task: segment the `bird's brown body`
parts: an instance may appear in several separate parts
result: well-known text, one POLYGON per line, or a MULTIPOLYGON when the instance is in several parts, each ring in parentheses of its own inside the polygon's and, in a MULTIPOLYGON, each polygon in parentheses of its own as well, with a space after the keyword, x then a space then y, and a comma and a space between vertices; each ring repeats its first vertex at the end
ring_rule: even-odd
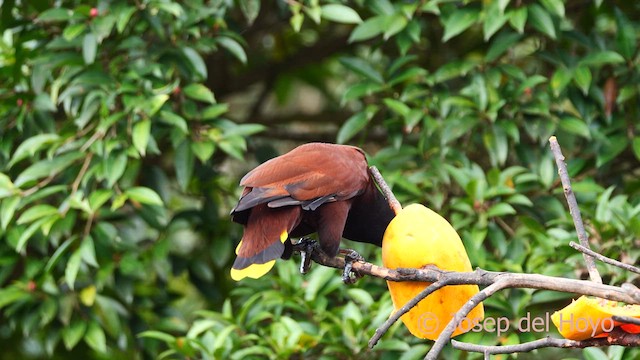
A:
POLYGON ((245 187, 239 202, 231 213, 233 220, 244 225, 244 234, 236 250, 237 256, 231 272, 232 278, 237 280, 247 277, 257 278, 265 274, 273 265, 276 259, 288 254, 285 250, 290 246, 289 236, 298 237, 317 232, 322 250, 333 257, 337 254, 341 238, 381 245, 385 229, 395 215, 369 175, 367 162, 364 153, 358 148, 350 146, 319 143, 310 143, 298 147, 288 153, 270 160, 257 167, 242 178, 240 185, 245 187))

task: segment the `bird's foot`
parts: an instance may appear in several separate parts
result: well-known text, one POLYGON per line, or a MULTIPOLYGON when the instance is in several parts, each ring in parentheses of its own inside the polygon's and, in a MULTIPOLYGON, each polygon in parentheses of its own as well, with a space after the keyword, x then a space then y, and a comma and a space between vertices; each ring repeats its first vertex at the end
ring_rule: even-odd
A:
POLYGON ((296 247, 300 249, 301 258, 300 271, 301 274, 305 274, 309 271, 311 264, 312 255, 313 251, 316 251, 318 246, 318 242, 308 237, 303 237, 296 243, 296 247))
POLYGON ((353 263, 357 261, 364 261, 364 258, 358 253, 354 250, 350 249, 340 249, 339 253, 344 255, 345 265, 343 270, 342 279, 343 283, 348 284, 353 284, 363 276, 356 271, 353 271, 353 263))

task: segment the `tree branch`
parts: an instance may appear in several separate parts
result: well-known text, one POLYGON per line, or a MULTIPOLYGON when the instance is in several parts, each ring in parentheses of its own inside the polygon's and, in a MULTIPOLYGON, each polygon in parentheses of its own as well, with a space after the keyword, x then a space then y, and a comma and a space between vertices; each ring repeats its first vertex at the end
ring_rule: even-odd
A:
MULTIPOLYGON (((367 275, 391 281, 415 281, 432 283, 446 281, 448 285, 457 285, 474 284, 482 286, 488 286, 498 282, 506 283, 505 288, 523 288, 540 289, 594 296, 610 300, 619 301, 631 304, 640 304, 640 289, 600 284, 585 280, 569 279, 538 274, 498 272, 487 271, 479 268, 472 272, 454 272, 431 268, 420 269, 406 268, 390 269, 367 262, 361 261, 354 261, 352 270, 362 275, 367 275)), ((338 269, 344 269, 345 259, 338 257, 331 257, 320 251, 312 252, 312 260, 321 265, 338 269)), ((293 250, 299 252, 305 249, 294 243, 293 250)))
POLYGON ((538 340, 515 345, 495 346, 480 345, 461 342, 452 339, 452 346, 457 349, 467 351, 484 353, 486 359, 489 354, 509 354, 514 353, 529 352, 537 349, 549 347, 564 348, 576 348, 599 347, 615 345, 630 346, 640 346, 640 335, 627 333, 615 327, 614 330, 605 338, 593 338, 580 341, 548 337, 538 340))
MULTIPOLYGON (((551 149, 555 159, 558 169, 558 173, 562 183, 564 192, 576 230, 580 243, 584 248, 589 249, 589 243, 575 196, 572 189, 566 166, 565 159, 562 153, 556 137, 552 136, 549 140, 551 149)), ((583 254, 590 277, 591 281, 602 283, 602 280, 598 272, 593 258, 585 254, 583 254)))
POLYGON ((384 196, 387 200, 392 210, 397 214, 402 208, 401 204, 399 202, 382 176, 379 171, 375 166, 370 166, 369 171, 382 192, 384 196))
POLYGON ((636 267, 632 265, 623 263, 617 260, 609 258, 584 247, 572 241, 568 244, 575 249, 604 263, 615 266, 634 273, 640 274, 640 268, 636 267))

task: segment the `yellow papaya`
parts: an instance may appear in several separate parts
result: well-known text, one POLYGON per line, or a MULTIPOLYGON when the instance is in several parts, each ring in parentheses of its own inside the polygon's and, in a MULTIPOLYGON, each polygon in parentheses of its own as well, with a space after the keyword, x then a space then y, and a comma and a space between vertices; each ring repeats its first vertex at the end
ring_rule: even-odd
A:
POLYGON ((563 309, 552 314, 551 319, 561 335, 567 339, 574 340, 583 340, 596 337, 601 334, 611 332, 615 326, 621 326, 625 331, 636 333, 637 326, 621 323, 613 320, 612 315, 631 317, 640 319, 640 305, 624 305, 620 306, 617 302, 603 299, 585 296, 581 296, 563 309))
MULTIPOLYGON (((384 266, 391 269, 402 268, 423 268, 428 265, 434 265, 443 270, 462 272, 472 272, 471 265, 463 244, 455 229, 440 215, 420 204, 412 204, 402 209, 390 223, 385 232, 382 245, 382 258, 384 266)), ((401 317, 404 324, 414 336, 434 340, 438 337, 455 314, 479 289, 477 285, 459 285, 457 286, 447 286, 434 292, 401 317)), ((399 282, 387 281, 395 312, 431 284, 426 282, 399 282)), ((484 306, 480 303, 460 322, 453 335, 454 336, 468 331, 484 318, 484 306)))

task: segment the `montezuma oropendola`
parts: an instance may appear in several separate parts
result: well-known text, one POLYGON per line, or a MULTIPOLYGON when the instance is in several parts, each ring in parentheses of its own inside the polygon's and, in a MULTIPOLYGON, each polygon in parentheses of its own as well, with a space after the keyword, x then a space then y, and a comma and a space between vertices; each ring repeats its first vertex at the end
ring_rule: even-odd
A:
POLYGON ((395 214, 371 177, 364 152, 357 147, 324 143, 309 143, 298 147, 285 154, 263 163, 245 175, 240 182, 244 189, 238 203, 231 212, 233 221, 244 225, 244 234, 236 249, 237 257, 231 269, 231 276, 235 281, 246 277, 259 278, 268 272, 279 257, 288 258, 291 253, 291 237, 299 237, 317 232, 321 249, 328 255, 337 256, 341 238, 381 246, 385 229, 395 214))

